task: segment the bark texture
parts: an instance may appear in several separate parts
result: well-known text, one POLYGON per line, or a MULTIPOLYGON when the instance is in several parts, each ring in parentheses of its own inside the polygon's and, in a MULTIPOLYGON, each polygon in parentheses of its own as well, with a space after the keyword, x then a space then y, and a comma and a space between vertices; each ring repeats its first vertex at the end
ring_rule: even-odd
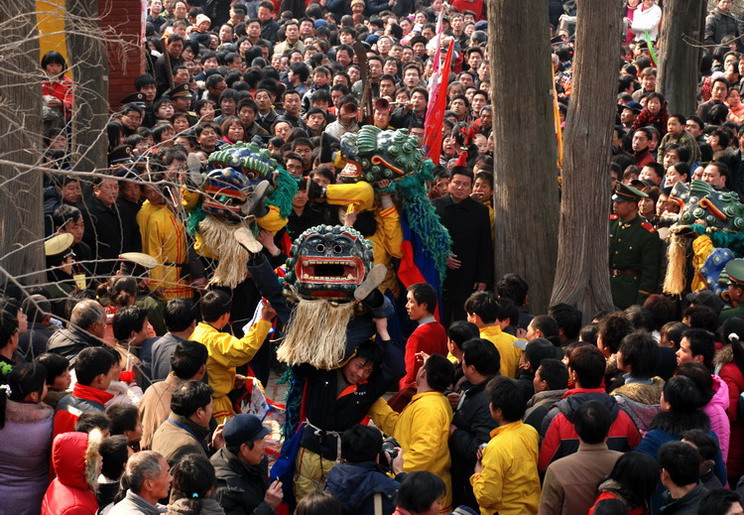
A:
MULTIPOLYGON (((41 165, 42 143, 42 104, 40 63, 34 0, 16 0, 0 3, 0 100, 0 157, 5 163, 0 166, 0 265, 12 276, 28 274, 21 282, 28 284, 41 282, 43 268, 45 263, 42 243, 43 235, 42 182, 43 175, 41 165)), ((0 286, 7 282, 7 277, 0 273, 0 286)))
POLYGON ((670 113, 690 114, 695 112, 697 105, 696 96, 700 73, 701 48, 696 45, 704 39, 703 31, 706 7, 697 0, 665 0, 660 36, 658 44, 659 70, 658 82, 659 90, 667 100, 670 113))
POLYGON ((488 0, 489 56, 491 66, 492 101, 494 106, 495 177, 495 280, 508 272, 519 273, 530 285, 530 307, 533 312, 545 312, 552 287, 557 248, 558 200, 556 153, 556 139, 553 122, 552 71, 548 30, 548 11, 543 0, 523 0, 516 6, 512 0, 488 0))
POLYGON ((66 35, 70 65, 74 67, 75 94, 72 119, 72 153, 77 170, 86 171, 106 168, 107 164, 108 141, 105 128, 109 118, 108 83, 108 60, 99 25, 98 2, 89 0, 67 0, 66 35))
POLYGON ((620 50, 619 34, 622 30, 622 4, 600 0, 584 0, 579 4, 576 37, 576 52, 574 60, 574 83, 565 132, 565 151, 557 267, 551 303, 565 302, 581 310, 585 320, 599 310, 612 309, 608 262, 609 242, 609 212, 611 191, 609 169, 611 141, 615 115, 617 76, 614 66, 608 64, 615 62, 620 50))

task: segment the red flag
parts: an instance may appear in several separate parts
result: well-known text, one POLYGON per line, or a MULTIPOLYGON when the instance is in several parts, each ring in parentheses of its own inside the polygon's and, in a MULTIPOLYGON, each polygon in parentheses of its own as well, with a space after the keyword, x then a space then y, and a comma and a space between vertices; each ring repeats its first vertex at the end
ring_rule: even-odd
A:
POLYGON ((425 120, 424 137, 424 143, 425 155, 432 160, 435 165, 439 164, 443 136, 442 131, 443 121, 447 103, 447 90, 449 78, 451 70, 451 63, 454 47, 454 41, 451 41, 442 68, 438 71, 439 77, 433 77, 432 83, 430 89, 430 94, 434 98, 430 98, 425 120))

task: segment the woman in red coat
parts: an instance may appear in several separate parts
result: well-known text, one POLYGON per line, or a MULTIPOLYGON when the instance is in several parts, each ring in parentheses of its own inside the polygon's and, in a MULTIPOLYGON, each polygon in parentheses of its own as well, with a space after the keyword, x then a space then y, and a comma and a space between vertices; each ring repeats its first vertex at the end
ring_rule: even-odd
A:
POLYGON ((744 346, 740 339, 744 337, 744 319, 733 317, 725 321, 721 329, 722 338, 726 345, 718 353, 715 360, 716 368, 720 368, 718 375, 728 385, 729 405, 727 412, 731 430, 728 456, 726 466, 730 485, 736 485, 739 477, 744 474, 744 418, 739 411, 742 404, 740 396, 744 391, 744 346))

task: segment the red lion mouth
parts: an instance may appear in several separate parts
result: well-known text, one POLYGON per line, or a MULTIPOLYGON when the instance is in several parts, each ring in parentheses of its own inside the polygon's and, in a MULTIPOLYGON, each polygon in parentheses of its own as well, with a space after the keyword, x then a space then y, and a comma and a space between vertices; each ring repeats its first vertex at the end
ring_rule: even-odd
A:
POLYGON ((305 256, 299 258, 295 270, 298 281, 310 285, 359 285, 364 281, 365 269, 363 261, 356 257, 339 257, 305 256))

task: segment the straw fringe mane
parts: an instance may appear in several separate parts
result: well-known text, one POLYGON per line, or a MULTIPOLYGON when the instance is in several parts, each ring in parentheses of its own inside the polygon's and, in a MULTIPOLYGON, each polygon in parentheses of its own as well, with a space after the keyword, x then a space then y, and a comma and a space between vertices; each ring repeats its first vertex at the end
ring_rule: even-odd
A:
POLYGON ((287 330, 286 338, 277 351, 278 359, 289 364, 290 366, 307 363, 318 369, 331 369, 337 366, 344 358, 346 347, 346 333, 348 324, 354 312, 355 306, 353 302, 334 304, 326 300, 310 300, 300 299, 293 311, 287 330))

